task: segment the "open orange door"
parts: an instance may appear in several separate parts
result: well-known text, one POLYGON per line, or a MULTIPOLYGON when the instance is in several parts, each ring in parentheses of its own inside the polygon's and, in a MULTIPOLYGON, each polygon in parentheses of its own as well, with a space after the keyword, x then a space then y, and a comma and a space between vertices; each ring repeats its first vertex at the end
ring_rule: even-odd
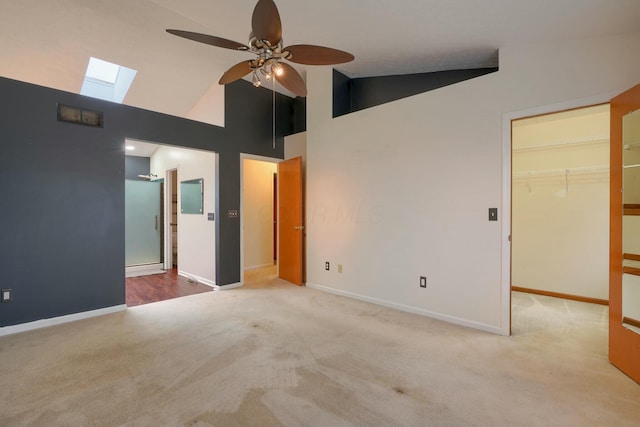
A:
POLYGON ((611 363, 640 384, 640 227, 640 183, 640 120, 640 84, 611 100, 611 136, 610 239, 609 354, 611 363))
POLYGON ((304 230, 303 209, 302 162, 302 157, 292 159, 278 163, 279 224, 278 238, 279 242, 279 276, 283 279, 297 285, 304 285, 303 252, 304 230))

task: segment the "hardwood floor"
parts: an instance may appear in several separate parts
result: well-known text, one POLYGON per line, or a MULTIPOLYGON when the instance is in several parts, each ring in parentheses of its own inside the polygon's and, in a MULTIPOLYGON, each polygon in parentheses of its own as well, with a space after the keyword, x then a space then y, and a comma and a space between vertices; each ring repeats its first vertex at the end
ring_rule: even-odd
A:
POLYGON ((200 293, 213 291, 213 288, 196 282, 191 282, 187 279, 177 274, 177 269, 172 269, 163 274, 159 274, 127 278, 126 281, 126 303, 129 307, 191 295, 200 293))

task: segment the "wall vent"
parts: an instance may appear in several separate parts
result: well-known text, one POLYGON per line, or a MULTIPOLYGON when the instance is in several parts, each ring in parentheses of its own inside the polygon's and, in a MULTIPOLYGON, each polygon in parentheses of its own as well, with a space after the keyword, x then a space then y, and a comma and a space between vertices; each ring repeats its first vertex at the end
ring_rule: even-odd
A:
POLYGON ((60 104, 57 105, 57 117, 59 121, 83 125, 93 127, 103 128, 103 113, 95 111, 82 109, 81 108, 60 104))

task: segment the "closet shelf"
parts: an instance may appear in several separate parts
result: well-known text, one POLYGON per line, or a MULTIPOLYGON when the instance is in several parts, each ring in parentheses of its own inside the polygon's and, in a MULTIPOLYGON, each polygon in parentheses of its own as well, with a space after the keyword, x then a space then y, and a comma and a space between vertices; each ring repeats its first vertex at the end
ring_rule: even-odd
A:
POLYGON ((584 167, 579 167, 558 169, 554 169, 531 171, 514 172, 513 177, 516 178, 551 177, 557 176, 595 174, 601 174, 608 173, 610 169, 609 165, 600 165, 602 166, 584 167))
POLYGON ((627 142, 623 145, 623 149, 626 150, 636 150, 640 149, 640 139, 635 139, 631 141, 624 141, 627 142))
POLYGON ((565 141, 557 141, 542 145, 515 147, 511 150, 515 153, 522 152, 537 151, 549 149, 555 149, 572 148, 600 144, 608 144, 610 140, 608 135, 603 135, 601 136, 595 136, 591 137, 574 139, 565 141))

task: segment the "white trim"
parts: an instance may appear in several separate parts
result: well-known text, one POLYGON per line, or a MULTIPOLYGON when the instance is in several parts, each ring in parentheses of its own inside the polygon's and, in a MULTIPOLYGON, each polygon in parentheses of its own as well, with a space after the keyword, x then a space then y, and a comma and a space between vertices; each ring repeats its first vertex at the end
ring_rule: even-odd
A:
POLYGON ((87 311, 68 315, 45 319, 35 321, 21 324, 3 327, 0 328, 0 336, 4 336, 43 328, 76 321, 82 320, 114 313, 124 311, 127 309, 126 303, 122 305, 119 305, 95 310, 87 311))
POLYGON ((252 270, 269 267, 275 266, 273 262, 269 262, 271 263, 267 263, 259 265, 249 266, 245 268, 244 267, 244 271, 252 270))
POLYGON ((212 281, 192 274, 179 270, 178 271, 178 275, 197 282, 211 287, 215 288, 216 284, 212 281))
MULTIPOLYGON (((240 286, 244 283, 244 270, 246 269, 259 268, 257 267, 249 267, 245 268, 244 263, 244 159, 254 160, 277 164, 283 161, 283 159, 267 157, 263 156, 244 153, 240 153, 240 213, 240 277, 241 281, 240 286)), ((224 285, 226 290, 228 285, 224 285)), ((279 262, 276 263, 279 268, 279 262)), ((279 261, 279 254, 278 252, 278 262, 279 261)))
POLYGON ((511 123, 513 119, 509 114, 503 114, 502 123, 502 198, 501 259, 501 329, 501 335, 511 336, 511 241, 510 237, 511 231, 511 220, 512 166, 511 135, 511 123))
POLYGON ((241 287, 245 286, 244 285, 242 282, 238 282, 236 283, 230 284, 219 286, 220 285, 215 285, 213 286, 215 290, 220 291, 222 291, 234 289, 241 287))
POLYGON ((165 266, 161 263, 155 263, 153 264, 147 264, 130 266, 126 266, 125 269, 125 274, 129 273, 133 273, 145 271, 150 270, 163 270, 165 266))
POLYGON ((310 288, 350 298, 410 313, 420 315, 454 324, 484 331, 490 333, 502 335, 502 330, 498 327, 482 323, 459 318, 415 307, 388 301, 359 294, 349 292, 325 286, 308 283, 305 285, 310 288))
POLYGON ((511 232, 511 186, 512 182, 511 169, 512 157, 511 124, 513 120, 534 116, 587 107, 600 104, 609 103, 611 99, 623 91, 616 91, 610 93, 543 106, 517 111, 502 114, 502 231, 501 237, 502 241, 501 250, 502 263, 501 268, 501 325, 500 330, 502 335, 511 335, 511 243, 509 239, 511 232))
MULTIPOLYGON (((165 182, 164 190, 165 194, 164 207, 165 214, 163 228, 164 226, 164 269, 169 270, 173 268, 173 254, 172 247, 173 239, 171 226, 172 216, 172 206, 173 208, 172 198, 173 190, 172 175, 175 171, 177 179, 178 168, 175 168, 165 170, 165 182)), ((176 236, 177 237, 178 230, 177 229, 176 236)))

